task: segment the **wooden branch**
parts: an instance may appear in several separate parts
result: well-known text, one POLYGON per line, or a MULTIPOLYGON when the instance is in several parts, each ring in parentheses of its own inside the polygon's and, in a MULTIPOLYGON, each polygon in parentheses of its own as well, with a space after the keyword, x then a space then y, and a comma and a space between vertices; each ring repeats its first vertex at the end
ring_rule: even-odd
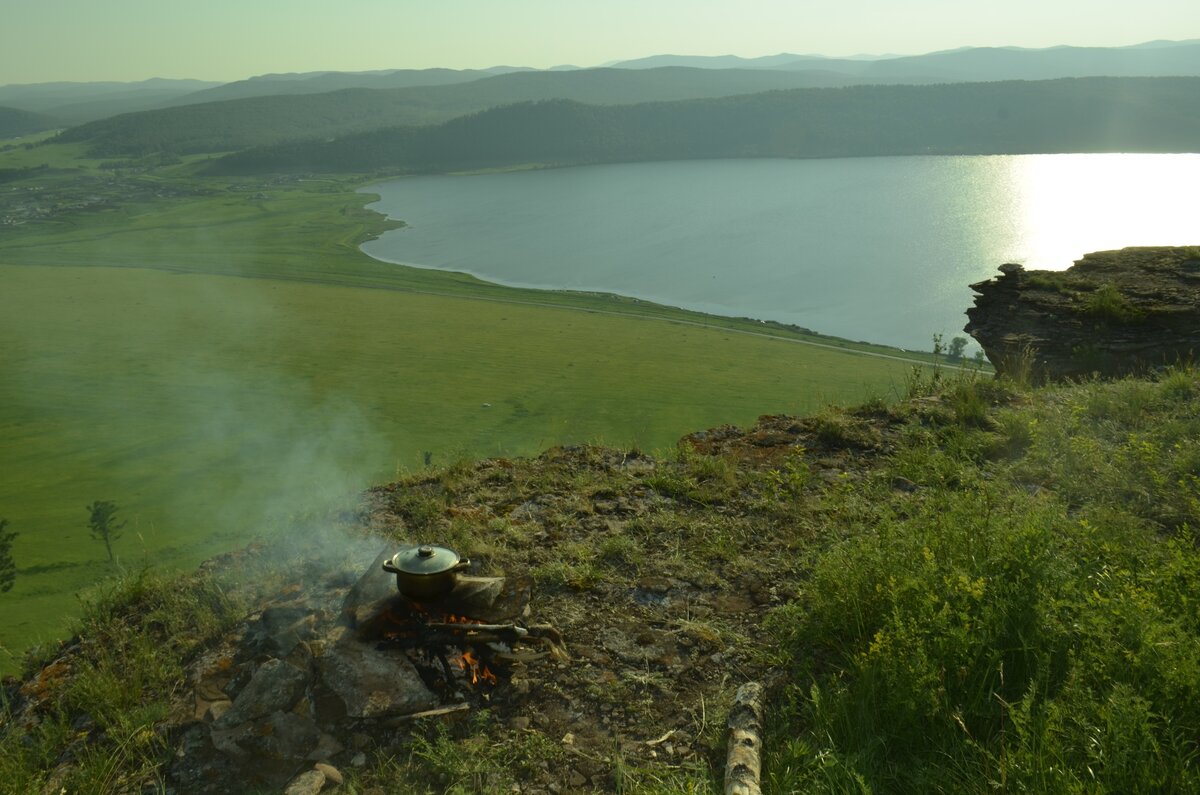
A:
POLYGON ((727 723, 729 733, 724 795, 761 795, 761 739, 763 719, 763 687, 760 683, 752 682, 743 685, 738 689, 727 723))
POLYGON ((510 634, 518 638, 522 638, 529 634, 527 630, 514 624, 487 624, 465 623, 438 623, 433 622, 422 625, 431 629, 457 631, 465 633, 498 633, 510 634))
POLYGON ((428 649, 453 646, 460 647, 492 643, 513 644, 523 639, 513 633, 499 632, 470 632, 430 631, 415 635, 402 635, 385 638, 377 643, 377 649, 428 649))
POLYGON ((384 721, 383 725, 391 728, 395 728, 417 719, 436 717, 449 720, 453 717, 469 711, 470 705, 464 702, 455 705, 392 717, 384 721))

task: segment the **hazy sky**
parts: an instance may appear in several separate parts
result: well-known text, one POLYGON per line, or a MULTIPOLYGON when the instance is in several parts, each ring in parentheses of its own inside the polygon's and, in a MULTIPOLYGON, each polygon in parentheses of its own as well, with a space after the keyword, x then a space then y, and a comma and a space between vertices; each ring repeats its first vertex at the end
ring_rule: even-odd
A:
POLYGON ((983 3, 957 0, 533 0, 50 0, 5 0, 0 18, 0 84, 54 81, 139 80, 155 76, 229 81, 267 72, 443 67, 476 68, 502 64, 542 68, 565 63, 587 66, 659 53, 754 56, 786 52, 843 55, 862 53, 919 53, 962 46, 1115 46, 1157 39, 1200 39, 1200 1, 1188 0, 1005 0, 983 3))

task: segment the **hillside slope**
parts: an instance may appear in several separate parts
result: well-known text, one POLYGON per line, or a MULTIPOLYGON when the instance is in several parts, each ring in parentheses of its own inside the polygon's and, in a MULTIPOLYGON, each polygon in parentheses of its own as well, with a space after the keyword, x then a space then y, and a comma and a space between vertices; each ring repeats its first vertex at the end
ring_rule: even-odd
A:
POLYGON ((213 172, 230 174, 290 171, 432 171, 477 169, 537 163, 557 165, 625 161, 729 157, 828 157, 925 154, 1000 154, 1125 151, 1169 152, 1200 151, 1200 78, 1089 78, 1053 81, 961 84, 929 86, 859 86, 831 89, 798 89, 724 98, 617 106, 590 106, 563 100, 500 107, 426 128, 399 128, 355 135, 327 142, 298 143, 248 150, 215 162, 213 172))
POLYGON ((59 121, 44 114, 36 113, 11 107, 0 106, 0 139, 15 138, 54 128, 63 124, 59 121))
POLYGON ((156 78, 137 82, 62 82, 0 85, 0 104, 46 114, 62 121, 59 125, 84 123, 100 118, 152 108, 164 102, 218 85, 212 82, 196 80, 176 80, 156 78))
MULTIPOLYGON (((95 156, 140 155, 161 150, 178 153, 221 152, 297 139, 316 139, 385 127, 442 122, 459 115, 517 102, 552 99, 569 99, 592 104, 619 104, 728 96, 771 90, 813 86, 842 85, 851 82, 830 73, 797 73, 739 70, 721 71, 675 68, 638 71, 601 69, 554 72, 517 72, 457 83, 381 89, 359 87, 321 93, 286 94, 212 101, 113 117, 71 129, 59 137, 62 142, 86 142, 95 156)), ((213 91, 214 98, 228 94, 224 91, 213 91)))
POLYGON ((1180 368, 1152 381, 1095 382, 1034 391, 1008 381, 917 379, 903 403, 824 411, 811 418, 763 417, 751 429, 719 428, 685 437, 674 459, 593 447, 554 449, 533 460, 495 459, 427 472, 372 490, 357 510, 318 520, 280 549, 249 548, 179 580, 137 575, 93 605, 76 639, 30 663, 25 679, 7 683, 0 751, 5 784, 27 793, 45 786, 190 787, 194 793, 280 787, 313 764, 308 749, 356 787, 391 786, 401 777, 417 792, 439 792, 465 781, 467 790, 707 791, 722 778, 725 712, 739 683, 758 678, 769 689, 765 776, 770 792, 844 792, 851 784, 879 792, 993 792, 998 781, 1016 789, 1068 791, 1193 791, 1200 782, 1200 616, 1200 559, 1192 529, 1200 524, 1200 373, 1180 368), (477 562, 476 573, 531 580, 533 618, 561 631, 572 664, 534 659, 499 669, 498 684, 457 694, 468 720, 348 719, 336 696, 310 683, 340 642, 321 633, 374 555, 419 540, 448 544, 477 562), (263 682, 284 671, 289 684, 264 698, 263 682), (275 714, 253 712, 264 701, 281 705, 275 714), (261 749, 244 759, 235 746, 261 749))
POLYGON ((353 88, 392 89, 420 86, 438 86, 473 81, 512 70, 459 70, 439 68, 424 69, 404 69, 363 72, 327 72, 261 75, 197 91, 163 104, 167 106, 204 103, 252 97, 298 94, 316 94, 353 88))

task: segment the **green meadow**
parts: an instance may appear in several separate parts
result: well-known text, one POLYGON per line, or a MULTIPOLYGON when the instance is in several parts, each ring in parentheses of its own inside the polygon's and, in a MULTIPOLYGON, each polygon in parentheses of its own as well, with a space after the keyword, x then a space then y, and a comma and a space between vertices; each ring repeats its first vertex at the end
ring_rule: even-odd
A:
POLYGON ((685 433, 725 423, 744 424, 765 413, 809 413, 825 405, 901 394, 913 362, 870 354, 899 352, 765 327, 761 324, 702 316, 612 296, 509 290, 457 275, 385 265, 360 254, 356 244, 388 227, 350 180, 263 185, 204 181, 187 176, 190 163, 133 176, 100 172, 94 163, 52 146, 0 153, 0 167, 33 165, 43 149, 61 172, 15 183, 14 195, 54 193, 59 206, 87 198, 90 205, 0 230, 0 514, 16 532, 17 585, 0 598, 0 668, 10 671, 23 648, 60 636, 77 611, 77 592, 102 577, 145 564, 187 566, 260 535, 288 530, 290 517, 337 504, 353 508, 357 491, 403 473, 464 458, 531 455, 551 445, 593 442, 665 452, 685 433), (127 523, 110 564, 102 543, 88 535, 86 506, 96 500, 114 500, 127 523))

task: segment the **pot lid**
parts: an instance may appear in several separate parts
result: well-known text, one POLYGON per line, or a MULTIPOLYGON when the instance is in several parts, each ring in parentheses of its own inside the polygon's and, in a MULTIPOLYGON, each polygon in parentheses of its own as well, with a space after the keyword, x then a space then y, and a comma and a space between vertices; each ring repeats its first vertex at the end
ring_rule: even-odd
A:
POLYGON ((437 574, 451 569, 460 562, 460 556, 452 550, 442 547, 427 545, 420 545, 411 547, 400 551, 392 559, 392 565, 397 569, 408 574, 437 574))

